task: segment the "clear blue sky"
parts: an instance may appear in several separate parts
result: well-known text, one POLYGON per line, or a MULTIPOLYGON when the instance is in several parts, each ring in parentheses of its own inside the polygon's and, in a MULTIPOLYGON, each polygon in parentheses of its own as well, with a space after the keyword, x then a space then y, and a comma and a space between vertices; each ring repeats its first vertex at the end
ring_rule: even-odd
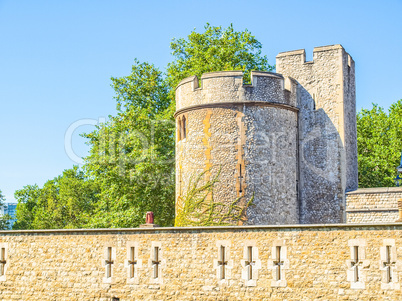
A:
MULTIPOLYGON (((185 37, 195 28, 201 31, 206 22, 216 26, 234 24, 236 30, 249 29, 263 45, 263 50, 273 65, 278 52, 305 48, 310 60, 314 46, 342 44, 356 62, 357 108, 370 108, 373 101, 386 108, 402 97, 402 0, 372 1, 295 1, 188 1, 10 1, 0 0, 0 183, 0 187, 9 202, 13 200, 14 191, 28 184, 42 184, 75 164, 65 152, 65 133, 73 122, 85 119, 82 123, 92 123, 116 112, 110 78, 128 75, 134 58, 150 62, 163 69, 171 59, 169 45, 172 37, 185 37)), ((82 132, 88 132, 93 128, 89 125, 80 127, 74 133, 71 145, 78 156, 84 156, 88 150, 84 139, 78 135, 82 132)))

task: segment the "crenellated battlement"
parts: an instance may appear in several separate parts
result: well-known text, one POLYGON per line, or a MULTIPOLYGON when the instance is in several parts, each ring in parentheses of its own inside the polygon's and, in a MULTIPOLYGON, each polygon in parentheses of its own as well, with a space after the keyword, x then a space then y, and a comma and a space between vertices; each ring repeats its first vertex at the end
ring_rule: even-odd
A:
POLYGON ((252 102, 265 102, 278 103, 295 107, 296 105, 296 92, 297 82, 289 77, 284 77, 280 74, 270 72, 254 71, 251 72, 251 84, 243 84, 243 71, 222 71, 218 72, 205 73, 201 77, 201 81, 199 81, 197 76, 192 76, 184 79, 176 86, 176 109, 180 110, 191 106, 198 105, 215 103, 252 102))
POLYGON ((302 68, 307 71, 308 70, 320 68, 327 68, 328 61, 344 59, 349 67, 354 67, 354 62, 352 58, 345 50, 341 44, 334 45, 315 47, 313 50, 313 61, 306 61, 306 53, 305 49, 302 49, 284 52, 279 53, 276 57, 277 65, 276 63, 276 68, 278 72, 286 74, 289 73, 287 69, 296 70, 302 68))
MULTIPOLYGON (((309 137, 315 128, 320 128, 319 132, 325 133, 329 127, 339 137, 339 142, 330 147, 332 142, 323 136, 317 149, 325 153, 330 153, 336 156, 332 159, 321 159, 321 163, 327 161, 326 165, 329 169, 329 162, 337 162, 325 174, 323 181, 310 172, 303 173, 303 170, 314 170, 311 165, 312 156, 307 156, 307 150, 310 146, 302 146, 302 152, 300 165, 301 171, 301 180, 304 184, 300 194, 301 218, 301 223, 312 223, 325 221, 332 221, 328 209, 323 206, 319 207, 314 204, 324 199, 317 191, 317 182, 321 188, 326 185, 326 195, 334 199, 335 194, 338 200, 331 203, 332 216, 345 210, 345 191, 352 191, 358 188, 357 161, 356 112, 355 81, 355 64, 352 58, 340 44, 314 48, 312 61, 306 61, 306 53, 304 49, 279 53, 276 58, 276 71, 284 75, 296 79, 298 83, 299 96, 298 101, 300 135, 301 141, 309 137), (328 183, 324 184, 330 174, 335 176, 328 183)), ((343 212, 342 218, 338 217, 338 221, 345 221, 345 216, 343 212)), ((315 169, 316 173, 319 174, 318 169, 315 169)))

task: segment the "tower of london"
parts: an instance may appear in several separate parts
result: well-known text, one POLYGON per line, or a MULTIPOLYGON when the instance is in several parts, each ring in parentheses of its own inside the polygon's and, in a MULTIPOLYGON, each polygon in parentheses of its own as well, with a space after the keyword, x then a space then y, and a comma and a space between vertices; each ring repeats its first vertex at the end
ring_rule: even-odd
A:
POLYGON ((176 88, 176 110, 177 130, 176 159, 176 210, 180 210, 181 203, 188 192, 191 180, 197 174, 204 172, 211 179, 219 172, 219 178, 213 193, 214 201, 223 202, 229 208, 234 199, 243 198, 239 204, 244 206, 252 199, 253 205, 246 208, 240 221, 233 220, 232 224, 260 225, 281 224, 341 223, 345 221, 345 192, 357 190, 357 158, 355 80, 354 61, 341 45, 314 48, 312 62, 305 62, 305 50, 280 53, 277 57, 277 73, 251 71, 250 84, 244 84, 242 71, 213 72, 202 75, 200 80, 194 76, 182 80, 176 88))
POLYGON ((226 71, 203 74, 200 79, 194 76, 181 80, 176 89, 176 227, 158 227, 153 222, 153 212, 147 212, 146 224, 139 228, 111 229, 61 229, 0 231, 0 300, 95 300, 104 301, 151 300, 402 300, 402 188, 393 187, 358 189, 355 84, 355 65, 352 58, 340 44, 314 48, 312 62, 307 62, 304 50, 284 52, 277 56, 276 73, 252 71, 249 77, 238 71, 226 71))

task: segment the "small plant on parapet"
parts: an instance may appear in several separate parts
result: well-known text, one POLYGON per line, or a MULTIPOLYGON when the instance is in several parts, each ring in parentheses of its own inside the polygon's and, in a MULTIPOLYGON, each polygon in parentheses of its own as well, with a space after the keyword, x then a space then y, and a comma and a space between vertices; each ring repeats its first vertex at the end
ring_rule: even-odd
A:
POLYGON ((253 205, 254 193, 249 201, 244 201, 244 196, 240 196, 230 203, 229 204, 218 201, 214 199, 214 190, 215 184, 219 182, 219 177, 221 172, 221 168, 219 168, 218 172, 211 178, 204 180, 210 173, 211 169, 202 172, 197 175, 193 174, 190 178, 187 191, 183 197, 179 196, 177 203, 177 213, 175 221, 175 227, 194 226, 220 226, 237 224, 241 224, 245 221, 247 208, 253 205))

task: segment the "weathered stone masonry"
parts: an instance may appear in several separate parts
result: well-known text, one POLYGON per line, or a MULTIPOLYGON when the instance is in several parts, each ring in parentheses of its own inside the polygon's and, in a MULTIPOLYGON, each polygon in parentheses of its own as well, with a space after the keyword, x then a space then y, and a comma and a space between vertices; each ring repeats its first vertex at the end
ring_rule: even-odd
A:
POLYGON ((188 136, 177 143, 176 150, 176 162, 179 180, 176 189, 177 200, 186 192, 190 179, 205 170, 213 176, 220 170, 220 178, 214 193, 214 198, 228 205, 240 196, 250 200, 254 195, 254 206, 247 210, 247 224, 293 224, 299 221, 299 213, 297 197, 297 134, 296 81, 268 72, 252 72, 251 77, 252 85, 244 86, 242 71, 208 73, 202 76, 202 86, 198 87, 198 81, 196 77, 185 79, 179 84, 176 90, 177 111, 175 116, 178 121, 178 135, 180 130, 179 124, 183 117, 187 119, 188 136))
POLYGON ((276 65, 277 72, 296 79, 298 83, 299 133, 299 142, 300 184, 299 194, 301 223, 322 223, 345 222, 345 192, 354 190, 358 188, 357 161, 356 114, 355 83, 355 66, 352 58, 341 45, 334 45, 313 48, 313 61, 307 63, 304 49, 277 54, 276 65))
POLYGON ((243 85, 243 73, 238 71, 215 72, 202 75, 200 84, 196 76, 183 79, 176 88, 176 108, 177 132, 179 137, 181 120, 186 119, 187 138, 178 140, 176 148, 176 167, 177 173, 176 200, 178 204, 188 189, 190 179, 204 171, 213 176, 220 169, 220 178, 213 197, 228 206, 238 197, 244 197, 247 203, 253 196, 254 206, 248 207, 244 220, 245 224, 262 225, 266 224, 333 223, 345 222, 345 192, 357 189, 357 161, 354 63, 350 55, 339 45, 314 48, 314 62, 306 62, 304 50, 281 53, 277 56, 277 71, 282 74, 251 71, 251 85, 243 85))
POLYGON ((384 187, 382 188, 366 188, 357 190, 346 194, 346 223, 369 223, 390 222, 394 222, 399 218, 398 205, 398 200, 402 200, 402 187, 384 187))
POLYGON ((306 62, 304 49, 277 55, 277 71, 283 74, 252 72, 251 85, 243 85, 241 72, 217 72, 203 75, 200 84, 195 76, 185 79, 178 85, 176 92, 177 113, 176 178, 176 207, 186 191, 192 175, 204 172, 206 180, 216 175, 218 165, 223 172, 213 196, 226 205, 238 197, 249 200, 254 196, 254 207, 248 207, 244 223, 256 226, 169 228, 14 231, 0 231, 0 300, 222 300, 402 300, 401 284, 402 260, 402 223, 393 223, 398 217, 397 202, 402 196, 401 189, 357 189, 357 166, 354 62, 340 45, 314 48, 313 62, 306 62), (309 224, 268 226, 263 224, 299 224, 309 224), (333 224, 345 221, 358 224, 333 224), (386 221, 390 224, 377 224, 386 221))
POLYGON ((311 300, 319 299, 330 300, 401 300, 400 280, 402 252, 402 224, 376 225, 259 226, 186 228, 79 230, 17 231, 1 231, 0 236, 0 246, 6 247, 6 275, 0 279, 0 300, 110 300, 114 297, 123 300, 311 300), (112 250, 112 260, 111 278, 106 278, 105 260, 108 256, 106 251, 109 246, 112 250), (220 277, 221 246, 224 246, 225 278, 220 277), (251 247, 252 279, 248 277, 247 263, 250 259, 247 247, 251 247), (130 261, 136 261, 134 277, 130 277, 130 261), (392 281, 387 281, 388 266, 390 265, 392 281), (130 259, 130 250, 134 247, 134 260, 130 259), (360 258, 355 258, 353 253, 356 248, 360 258), (353 278, 357 268, 358 282, 353 278), (154 277, 157 267, 158 277, 154 277))

